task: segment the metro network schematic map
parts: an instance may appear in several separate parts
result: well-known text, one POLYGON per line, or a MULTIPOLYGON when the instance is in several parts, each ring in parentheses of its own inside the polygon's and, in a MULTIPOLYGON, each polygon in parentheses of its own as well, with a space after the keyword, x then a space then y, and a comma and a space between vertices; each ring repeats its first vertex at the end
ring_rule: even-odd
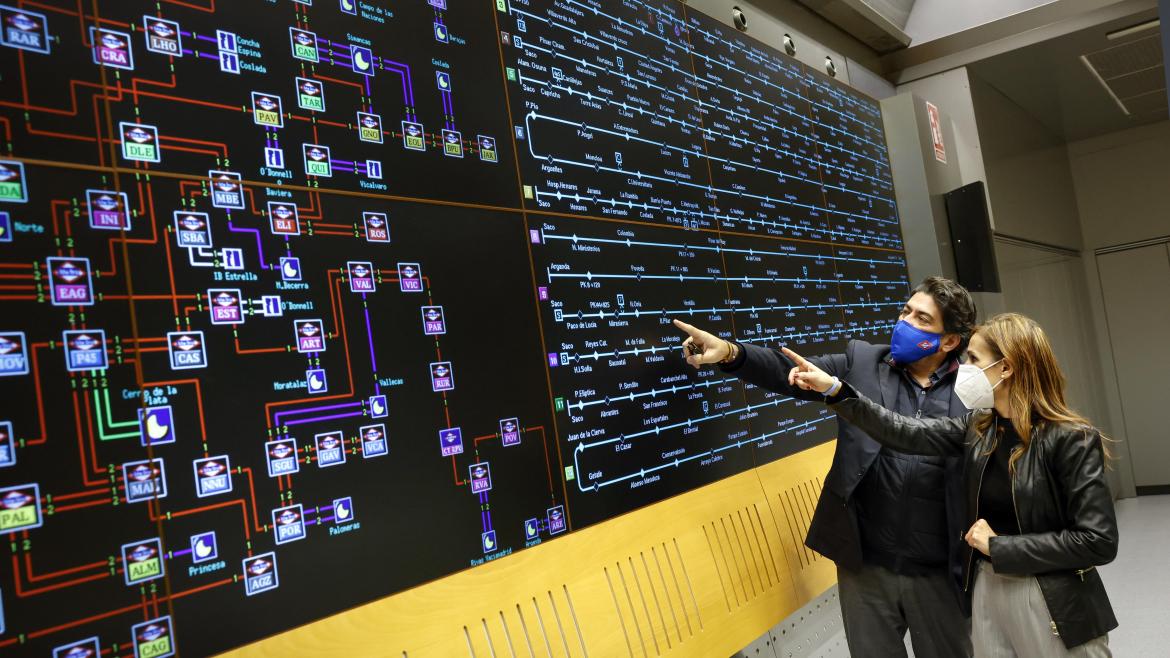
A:
POLYGON ((847 338, 883 340, 909 288, 881 118, 875 101, 672 0, 158 0, 0 0, 0 537, 0 652, 13 655, 160 658, 221 652, 508 554, 832 439, 832 416, 820 408, 745 385, 716 369, 692 370, 681 360, 675 318, 763 347, 796 344, 806 353, 839 350, 847 338))

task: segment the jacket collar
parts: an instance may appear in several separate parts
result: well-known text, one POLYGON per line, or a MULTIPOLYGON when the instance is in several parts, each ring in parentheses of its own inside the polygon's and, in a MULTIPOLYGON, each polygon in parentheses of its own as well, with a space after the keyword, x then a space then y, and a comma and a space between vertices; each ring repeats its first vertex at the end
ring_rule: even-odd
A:
MULTIPOLYGON (((890 408, 894 403, 897 395, 896 388, 902 375, 902 366, 896 366, 888 353, 879 363, 880 385, 882 407, 890 408)), ((958 356, 951 354, 931 376, 937 382, 957 372, 960 364, 958 356)), ((952 392, 949 402, 949 416, 962 416, 967 410, 952 392)))

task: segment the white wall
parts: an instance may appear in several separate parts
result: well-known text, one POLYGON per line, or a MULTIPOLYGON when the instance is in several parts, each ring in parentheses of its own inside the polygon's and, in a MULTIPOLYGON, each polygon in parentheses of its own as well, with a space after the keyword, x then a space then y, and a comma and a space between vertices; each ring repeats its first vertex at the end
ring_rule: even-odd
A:
MULTIPOLYGON (((1099 342, 1094 323, 1083 261, 1093 258, 1092 254, 1076 255, 997 240, 996 250, 1005 306, 1008 310, 1024 314, 1039 322, 1048 336, 1066 379, 1068 404, 1111 436, 1115 435, 1112 422, 1102 375, 1102 361, 1092 356, 1098 352, 1099 342)), ((1125 497, 1134 495, 1132 472, 1127 458, 1118 460, 1116 467, 1107 473, 1116 496, 1125 497)), ((1129 451, 1113 450, 1118 456, 1127 456, 1129 451)), ((1077 226, 1074 217, 1070 224, 1077 226)))
MULTIPOLYGON (((957 68, 949 71, 901 85, 897 88, 899 93, 910 92, 937 105, 943 118, 948 163, 957 164, 959 172, 957 183, 948 189, 930 189, 937 206, 941 204, 940 195, 957 187, 977 181, 987 181, 980 133, 971 92, 971 85, 967 68, 957 68)), ((1005 310, 1002 295, 995 293, 974 293, 973 297, 979 310, 980 317, 985 318, 1005 310)), ((989 202, 988 206, 991 225, 996 228, 995 210, 989 202)), ((933 159, 929 154, 923 153, 928 170, 934 166, 933 159)), ((950 249, 949 244, 940 244, 939 249, 950 249)))
POLYGON ((959 68, 901 85, 897 88, 899 93, 909 91, 938 106, 942 113, 948 116, 954 133, 954 141, 946 145, 948 160, 954 158, 959 166, 962 185, 986 179, 980 135, 971 93, 971 86, 966 68, 959 68))
MULTIPOLYGON (((1084 264, 1095 331, 1105 399, 1111 421, 1105 428, 1116 438, 1127 439, 1114 352, 1110 340, 1104 300, 1096 259, 1091 253, 1096 249, 1170 235, 1170 126, 1170 121, 1109 134, 1068 144, 1069 159, 1079 211, 1085 255, 1084 264)), ((1128 493, 1132 495, 1134 483, 1128 445, 1123 441, 1119 446, 1119 470, 1128 493)), ((1167 348, 1163 345, 1134 345, 1133 350, 1167 348)))
POLYGON ((904 31, 912 38, 912 45, 916 45, 962 31, 1049 3, 1055 0, 917 0, 905 25, 904 31))
POLYGON ((997 232, 1028 240, 1075 249, 1081 248, 1081 232, 1078 220, 1078 209, 1066 146, 1062 138, 1051 133, 1039 122, 996 89, 973 75, 970 80, 988 190, 997 232))
POLYGON ((1086 250, 1170 235, 1170 121, 1167 121, 1068 144, 1069 158, 1076 191, 1086 250))

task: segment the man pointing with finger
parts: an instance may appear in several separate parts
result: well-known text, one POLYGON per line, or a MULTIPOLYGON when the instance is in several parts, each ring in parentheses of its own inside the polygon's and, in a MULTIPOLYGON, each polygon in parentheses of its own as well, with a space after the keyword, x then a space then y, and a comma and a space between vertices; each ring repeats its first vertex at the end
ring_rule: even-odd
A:
MULTIPOLYGON (((836 451, 804 543, 836 563, 843 621, 851 655, 855 658, 906 657, 904 635, 909 629, 915 654, 922 657, 967 657, 971 655, 969 630, 956 575, 948 573, 948 555, 960 545, 964 515, 958 459, 909 455, 885 448, 850 423, 840 420, 836 451)), ((809 358, 814 365, 901 415, 924 417, 962 416, 968 410, 952 392, 959 359, 975 325, 975 306, 966 288, 943 277, 930 277, 917 287, 902 309, 889 344, 878 345, 851 339, 844 353, 809 358)), ((794 380, 798 366, 780 351, 729 341, 676 320, 675 325, 689 334, 683 345, 688 363, 696 367, 717 363, 723 370, 764 389, 803 400, 822 400, 822 394, 801 389, 794 380)))

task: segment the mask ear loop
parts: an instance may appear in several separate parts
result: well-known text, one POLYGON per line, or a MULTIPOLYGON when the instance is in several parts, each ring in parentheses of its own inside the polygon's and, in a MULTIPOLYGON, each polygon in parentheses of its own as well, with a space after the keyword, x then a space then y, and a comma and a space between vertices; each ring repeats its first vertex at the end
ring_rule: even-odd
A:
MULTIPOLYGON (((991 390, 993 391, 1001 384, 1007 379, 1003 376, 1001 371, 1001 375, 999 381, 995 384, 991 386, 991 390)), ((981 370, 984 372, 988 369, 1004 361, 1004 358, 999 359, 981 370)))

